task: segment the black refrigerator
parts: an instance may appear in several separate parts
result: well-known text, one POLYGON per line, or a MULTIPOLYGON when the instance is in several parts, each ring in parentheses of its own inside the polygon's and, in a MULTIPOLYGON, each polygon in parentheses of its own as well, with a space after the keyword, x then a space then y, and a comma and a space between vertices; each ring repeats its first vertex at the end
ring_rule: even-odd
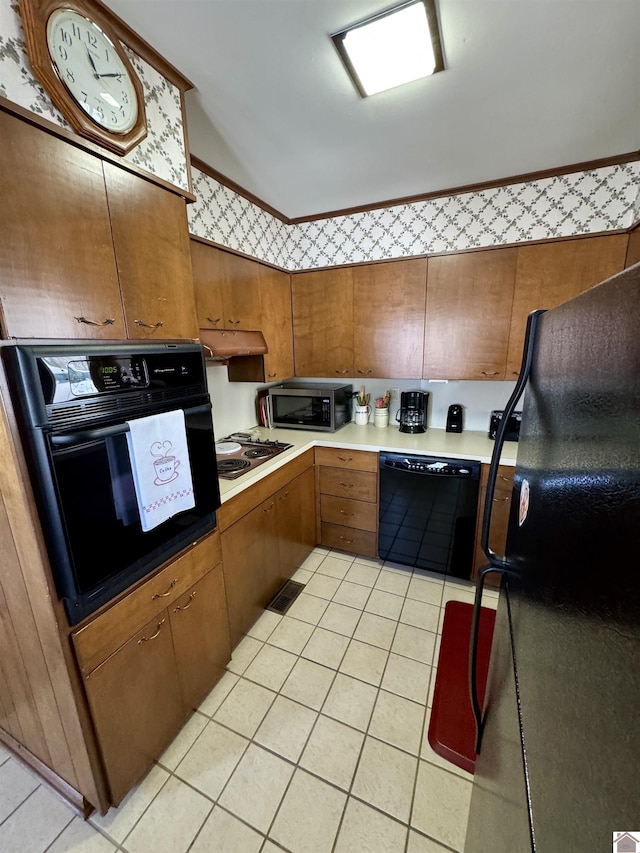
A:
MULTIPOLYGON (((503 574, 484 708, 480 709, 479 746, 464 853, 560 853, 612 851, 614 833, 638 831, 640 817, 640 263, 558 307, 531 318, 521 380, 508 405, 513 409, 525 382, 526 387, 505 556, 490 553, 490 564, 503 574)), ((481 595, 480 583, 476 603, 476 617, 481 595)))

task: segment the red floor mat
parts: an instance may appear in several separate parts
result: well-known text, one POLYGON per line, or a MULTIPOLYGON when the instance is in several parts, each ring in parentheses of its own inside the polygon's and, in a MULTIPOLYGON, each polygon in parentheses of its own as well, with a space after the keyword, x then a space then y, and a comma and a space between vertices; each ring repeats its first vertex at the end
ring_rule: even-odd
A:
MULTIPOLYGON (((469 642, 473 609, 473 605, 456 601, 446 603, 433 703, 428 733, 428 740, 433 750, 443 758, 470 773, 474 772, 476 755, 474 747, 476 731, 469 693, 469 642)), ((479 698, 481 707, 483 703, 495 620, 495 611, 484 606, 481 610, 477 664, 477 677, 479 698)))

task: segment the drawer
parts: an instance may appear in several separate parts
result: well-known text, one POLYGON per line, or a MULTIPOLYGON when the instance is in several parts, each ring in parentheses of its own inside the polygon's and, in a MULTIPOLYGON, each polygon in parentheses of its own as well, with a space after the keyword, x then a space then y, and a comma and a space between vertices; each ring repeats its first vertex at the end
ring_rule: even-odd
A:
POLYGON ((321 466, 319 477, 319 494, 326 494, 358 500, 362 500, 377 503, 377 484, 378 478, 377 473, 350 470, 321 466))
POLYGON ((82 674, 86 676, 140 630, 142 626, 180 597, 213 566, 221 561, 220 535, 215 532, 176 559, 166 567, 139 585, 86 625, 71 635, 82 674))
POLYGON ((374 532, 377 530, 378 512, 376 504, 367 502, 337 497, 325 494, 321 496, 321 521, 374 532))
POLYGON ((378 471, 378 453, 367 451, 347 450, 338 448, 320 447, 316 447, 315 452, 315 460, 317 465, 329 466, 339 468, 348 468, 354 470, 373 472, 378 471))
POLYGON ((377 533, 329 523, 321 522, 321 545, 371 557, 378 557, 377 540, 377 533))

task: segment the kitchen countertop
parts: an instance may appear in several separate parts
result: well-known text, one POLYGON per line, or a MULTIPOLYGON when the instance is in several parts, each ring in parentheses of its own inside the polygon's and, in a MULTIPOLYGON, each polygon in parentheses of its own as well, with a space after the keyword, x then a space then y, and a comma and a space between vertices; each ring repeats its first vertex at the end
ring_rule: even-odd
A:
MULTIPOLYGON (((400 433, 397 427, 377 428, 372 424, 361 426, 350 423, 333 433, 290 429, 267 429, 259 426, 244 430, 260 438, 292 444, 291 448, 234 480, 220 479, 221 500, 225 502, 314 446, 336 447, 377 452, 383 450, 437 456, 445 458, 477 460, 484 463, 490 463, 495 442, 487 437, 487 432, 465 431, 458 434, 430 428, 424 433, 415 435, 400 433)), ((500 464, 516 466, 517 442, 505 442, 500 464)))

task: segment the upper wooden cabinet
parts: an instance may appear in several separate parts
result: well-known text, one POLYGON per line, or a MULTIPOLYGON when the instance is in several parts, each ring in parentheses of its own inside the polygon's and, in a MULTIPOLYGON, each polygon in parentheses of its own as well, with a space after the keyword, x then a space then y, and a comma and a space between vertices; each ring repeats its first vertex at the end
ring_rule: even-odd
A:
POLYGON ((292 291, 295 361, 295 375, 300 376, 341 378, 353 375, 353 330, 354 314, 353 291, 353 268, 332 268, 323 270, 295 274, 292 278, 292 291))
POLYGON ((271 382, 284 380, 294 375, 293 335, 290 275, 259 264, 259 274, 262 310, 262 328, 269 352, 263 357, 264 371, 264 381, 271 382))
POLYGON ((506 373, 506 379, 515 379, 519 374, 521 363, 527 317, 532 310, 554 308, 623 269, 625 265, 628 238, 626 234, 621 234, 518 247, 517 262, 506 373))
POLYGON ((3 337, 124 338, 126 334, 101 161, 61 140, 6 113, 0 111, 0 182, 3 208, 0 235, 0 292, 3 337))
POLYGON ((354 376, 363 376, 416 379, 421 378, 423 351, 427 273, 427 262, 424 258, 358 266, 353 268, 354 364, 354 376))
POLYGON ((104 169, 114 246, 129 338, 198 338, 190 259, 188 227, 184 199, 105 161, 104 169))
POLYGON ((262 315, 260 290, 259 263, 221 250, 191 239, 191 252, 197 316, 199 328, 223 328, 249 330, 262 329, 262 315))
POLYGON ((516 267, 517 248, 473 252, 429 259, 428 270, 423 377, 431 379, 504 379, 516 267))

